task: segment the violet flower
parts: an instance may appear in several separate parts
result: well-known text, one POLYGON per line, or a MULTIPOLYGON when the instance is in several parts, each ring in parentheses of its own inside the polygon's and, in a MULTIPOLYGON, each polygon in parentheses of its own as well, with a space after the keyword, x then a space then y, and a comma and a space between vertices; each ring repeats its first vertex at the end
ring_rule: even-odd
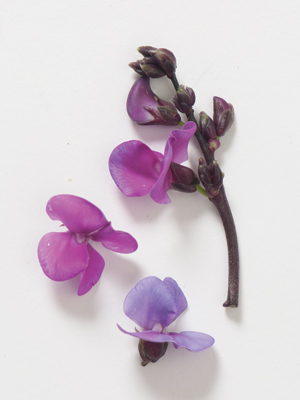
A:
POLYGON ((189 140, 194 134, 197 128, 195 122, 187 122, 182 129, 172 131, 166 143, 164 155, 158 152, 152 150, 146 145, 140 141, 134 140, 122 143, 113 150, 109 160, 109 167, 111 175, 117 186, 125 196, 132 197, 139 197, 149 194, 154 201, 160 204, 166 204, 171 202, 171 201, 166 191, 172 187, 173 182, 182 184, 188 188, 194 186, 196 191, 197 178, 192 170, 179 164, 188 159, 187 148, 189 140), (179 167, 183 174, 174 174, 172 170, 178 170, 179 167))
POLYGON ((176 108, 172 103, 162 100, 152 92, 150 85, 150 81, 148 77, 142 77, 135 81, 129 93, 127 101, 127 111, 130 118, 139 125, 166 125, 171 126, 178 125, 181 120, 181 118, 177 112, 176 108))
POLYGON ((170 332, 166 332, 166 328, 182 314, 187 309, 187 301, 182 291, 174 279, 167 277, 163 281, 156 277, 150 276, 138 282, 136 286, 129 292, 125 299, 123 307, 124 312, 127 316, 143 329, 143 331, 129 332, 117 325, 120 330, 124 333, 140 339, 139 350, 143 360, 142 365, 146 365, 150 362, 156 362, 165 352, 170 341, 176 349, 182 347, 190 351, 197 352, 204 350, 212 346, 214 342, 213 338, 207 334, 191 331, 185 331, 178 333, 170 332))
POLYGON ((115 231, 100 209, 83 198, 71 195, 56 195, 49 200, 46 207, 46 212, 52 220, 60 220, 69 231, 63 232, 51 232, 43 236, 38 245, 38 256, 40 264, 46 276, 55 281, 63 281, 68 280, 80 274, 80 281, 78 291, 78 295, 83 295, 89 291, 99 280, 103 271, 105 263, 101 255, 89 244, 89 240, 100 242, 108 249, 120 253, 129 253, 134 252, 137 248, 137 241, 129 234, 122 231, 115 231))

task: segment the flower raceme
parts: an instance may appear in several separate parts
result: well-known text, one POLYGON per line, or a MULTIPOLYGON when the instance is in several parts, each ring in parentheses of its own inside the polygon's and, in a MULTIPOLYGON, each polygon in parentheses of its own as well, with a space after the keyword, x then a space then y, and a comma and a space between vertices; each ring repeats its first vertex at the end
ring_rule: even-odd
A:
POLYGON ((51 232, 43 236, 38 245, 38 256, 40 264, 46 276, 55 281, 63 281, 68 280, 80 274, 80 281, 78 291, 78 295, 84 295, 99 281, 105 265, 104 258, 89 244, 89 240, 101 242, 104 247, 115 252, 122 253, 130 253, 135 251, 138 246, 136 240, 128 233, 121 231, 115 231, 100 209, 83 198, 71 195, 56 195, 49 200, 46 207, 46 212, 51 219, 61 221, 68 231, 64 232, 51 232))
POLYGON ((187 122, 182 129, 172 131, 166 143, 164 155, 158 152, 152 150, 146 145, 140 141, 134 140, 122 143, 113 150, 109 160, 109 168, 112 177, 118 187, 125 196, 132 197, 138 197, 150 194, 151 198, 156 202, 160 204, 166 204, 171 202, 166 190, 171 188, 187 192, 192 192, 196 191, 197 178, 192 169, 179 165, 188 159, 187 149, 190 138, 193 136, 197 128, 195 122, 187 122))
POLYGON ((180 333, 166 332, 166 328, 182 314, 187 309, 187 301, 185 296, 175 280, 169 277, 164 279, 163 281, 156 277, 150 276, 138 282, 136 286, 129 292, 125 299, 123 307, 125 315, 132 320, 143 329, 143 331, 129 332, 117 325, 120 330, 124 333, 140 339, 139 348, 143 367, 150 362, 155 362, 165 354, 169 342, 173 343, 176 349, 182 347, 193 352, 198 352, 206 349, 212 346, 214 342, 213 338, 207 334, 191 331, 185 331, 180 333))

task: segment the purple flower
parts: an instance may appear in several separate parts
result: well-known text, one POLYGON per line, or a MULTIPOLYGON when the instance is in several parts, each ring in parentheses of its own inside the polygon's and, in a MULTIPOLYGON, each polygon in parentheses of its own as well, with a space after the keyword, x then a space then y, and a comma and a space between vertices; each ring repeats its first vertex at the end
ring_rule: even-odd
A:
MULTIPOLYGON (((194 122, 187 122, 182 129, 172 131, 166 143, 164 154, 153 151, 146 145, 140 141, 134 140, 122 143, 113 150, 109 160, 109 167, 111 175, 116 184, 123 194, 129 197, 138 197, 150 194, 151 198, 158 203, 165 204, 172 202, 167 194, 167 190, 171 188, 173 182, 178 182, 178 178, 179 174, 174 175, 173 171, 179 164, 188 159, 187 148, 189 140, 195 132, 197 128, 194 122)), ((187 186, 194 185, 195 175, 189 168, 183 166, 179 166, 184 176, 180 178, 180 182, 187 186)))
POLYGON ((129 93, 127 101, 127 111, 130 118, 139 125, 166 125, 171 126, 178 125, 181 119, 175 107, 172 103, 162 100, 152 92, 150 85, 150 81, 148 77, 142 77, 137 80, 132 87, 129 93))
POLYGON ((129 292, 125 299, 123 307, 125 315, 139 325, 144 331, 128 332, 118 325, 116 326, 124 333, 140 339, 144 342, 138 347, 143 350, 141 355, 145 366, 149 361, 154 362, 158 360, 155 356, 158 352, 161 357, 166 350, 166 343, 171 342, 176 349, 182 347, 194 352, 202 351, 212 346, 214 342, 213 338, 207 334, 191 331, 185 331, 180 333, 166 332, 166 328, 186 310, 187 306, 187 300, 176 281, 169 277, 164 279, 163 281, 156 277, 150 276, 138 282, 136 286, 129 292), (155 346, 148 343, 155 343, 164 344, 165 346, 158 345, 155 346))
POLYGON ((132 236, 125 232, 119 231, 115 231, 105 217, 101 210, 83 198, 71 195, 56 195, 49 200, 46 207, 46 212, 52 220, 60 220, 69 231, 63 232, 51 232, 43 236, 38 245, 38 256, 40 264, 46 276, 55 281, 63 281, 68 280, 80 274, 80 281, 78 291, 78 295, 82 295, 86 293, 97 283, 101 276, 105 263, 102 257, 89 243, 90 239, 97 242, 101 242, 106 248, 119 253, 129 253, 134 252, 137 248, 137 242, 132 236))

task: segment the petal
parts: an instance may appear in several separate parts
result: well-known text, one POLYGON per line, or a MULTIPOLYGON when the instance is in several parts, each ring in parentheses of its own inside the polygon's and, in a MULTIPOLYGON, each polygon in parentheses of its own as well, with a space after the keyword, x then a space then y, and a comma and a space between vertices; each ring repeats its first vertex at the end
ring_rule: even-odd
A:
POLYGON ((206 334, 197 332, 189 331, 185 331, 180 333, 174 333, 170 332, 169 335, 173 337, 174 341, 174 347, 177 348, 183 347, 191 351, 196 352, 204 350, 210 347, 214 344, 214 339, 210 336, 206 334))
POLYGON ((139 332, 128 332, 126 331, 121 327, 117 324, 117 326, 121 332, 130 335, 134 337, 152 342, 162 343, 167 342, 171 342, 176 343, 176 341, 172 336, 168 334, 164 334, 154 331, 150 330, 139 332))
POLYGON ((177 309, 176 314, 173 321, 178 318, 179 315, 183 313, 186 309, 188 305, 186 298, 180 287, 178 286, 177 282, 173 279, 169 277, 168 277, 163 280, 164 284, 168 287, 172 294, 177 309))
POLYGON ((167 326, 173 321, 177 311, 177 308, 172 293, 166 284, 158 278, 152 276, 141 280, 137 284, 128 294, 125 299, 123 307, 125 315, 145 330, 151 330, 156 324, 160 324, 162 329, 167 326))
POLYGON ((116 184, 123 194, 130 197, 140 197, 148 194, 159 177, 160 162, 156 154, 147 146, 142 142, 133 140, 121 144, 114 149, 109 160, 109 167, 111 175, 116 184))
POLYGON ((172 147, 173 152, 171 161, 179 164, 187 160, 188 156, 187 149, 189 141, 196 131, 197 127, 195 123, 191 121, 184 124, 182 129, 173 130, 168 139, 168 140, 172 147))
POLYGON ((79 244, 76 240, 75 235, 70 232, 60 232, 62 233, 52 232, 43 236, 38 245, 38 256, 40 264, 46 276, 55 281, 62 281, 70 279, 82 272, 87 268, 89 257, 86 242, 79 244))
POLYGON ((106 226, 91 236, 92 240, 102 243, 104 247, 115 252, 122 253, 131 253, 137 250, 138 245, 136 240, 129 234, 125 232, 121 231, 115 231, 112 227, 110 222, 106 226))
POLYGON ((158 104, 154 98, 154 94, 151 89, 150 84, 150 79, 146 77, 143 77, 136 80, 131 89, 128 96, 127 101, 127 111, 130 118, 138 124, 144 124, 154 121, 154 117, 142 106, 150 107, 156 109, 158 104))
POLYGON ((165 148, 164 158, 162 163, 160 175, 157 181, 153 186, 150 192, 150 195, 153 200, 160 204, 167 204, 171 202, 170 198, 167 194, 167 190, 170 189, 171 185, 172 173, 170 169, 171 162, 173 153, 171 144, 167 141, 165 148))
POLYGON ((87 268, 81 273, 80 281, 78 291, 79 296, 86 294, 99 280, 103 271, 105 264, 105 262, 102 256, 89 244, 87 244, 87 248, 89 256, 89 260, 87 268))
POLYGON ((90 233, 104 226, 108 222, 100 209, 88 201, 80 197, 71 195, 58 195, 51 198, 48 202, 46 207, 46 211, 51 219, 61 221, 71 232, 78 233, 90 233))

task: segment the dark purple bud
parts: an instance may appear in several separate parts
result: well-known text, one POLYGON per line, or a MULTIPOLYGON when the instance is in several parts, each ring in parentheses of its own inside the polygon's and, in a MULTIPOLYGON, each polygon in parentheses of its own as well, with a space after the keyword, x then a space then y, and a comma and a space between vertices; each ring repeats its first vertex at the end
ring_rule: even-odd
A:
POLYGON ((141 60, 134 62, 132 62, 128 64, 134 71, 142 76, 146 76, 145 72, 141 69, 140 64, 140 62, 141 60))
POLYGON ((181 119, 175 107, 172 103, 159 99, 153 92, 150 86, 150 81, 148 77, 143 78, 139 78, 132 87, 129 93, 127 101, 127 111, 130 118, 139 125, 167 125, 172 126, 178 125, 181 119))
POLYGON ((183 113, 186 113, 190 111, 195 102, 195 94, 192 88, 187 87, 183 85, 180 85, 179 88, 176 93, 175 97, 173 98, 173 102, 178 110, 183 113))
POLYGON ((200 127, 203 134, 207 139, 217 139, 217 135, 215 126, 213 120, 204 112, 200 112, 200 127))
POLYGON ((213 154, 220 146, 220 141, 217 139, 209 139, 208 142, 208 147, 209 151, 213 154))
POLYGON ((139 62, 140 66, 140 67, 144 73, 146 75, 151 78, 158 78, 162 77, 166 75, 165 71, 158 65, 155 62, 152 58, 144 58, 139 62))
POLYGON ((209 198, 213 198, 217 196, 218 196, 221 186, 222 188, 223 180, 223 175, 221 170, 216 161, 214 161, 207 166, 201 163, 199 163, 199 167, 198 169, 200 181, 202 185, 206 191, 209 198))
POLYGON ((149 52, 150 50, 155 51, 157 50, 157 48, 150 46, 139 46, 141 47, 137 47, 139 48, 137 49, 139 53, 140 53, 145 57, 151 57, 150 53, 149 52))
POLYGON ((175 72, 176 68, 176 59, 173 53, 167 49, 161 48, 160 48, 156 50, 147 50, 150 55, 156 62, 165 72, 167 74, 168 78, 172 78, 175 72))
POLYGON ((172 183, 179 183, 183 184, 187 186, 194 186, 199 183, 199 179, 198 178, 192 169, 182 165, 172 162, 171 161, 170 169, 171 167, 172 177, 172 183))
POLYGON ((162 343, 157 343, 146 341, 140 338, 138 347, 139 353, 143 361, 142 360, 141 366, 145 366, 150 362, 154 363, 158 361, 166 352, 168 346, 168 342, 162 343))
POLYGON ((227 103, 224 99, 215 96, 213 99, 214 105, 214 117, 213 117, 216 128, 217 136, 223 136, 229 129, 232 125, 234 121, 234 110, 233 106, 229 103, 227 103))

